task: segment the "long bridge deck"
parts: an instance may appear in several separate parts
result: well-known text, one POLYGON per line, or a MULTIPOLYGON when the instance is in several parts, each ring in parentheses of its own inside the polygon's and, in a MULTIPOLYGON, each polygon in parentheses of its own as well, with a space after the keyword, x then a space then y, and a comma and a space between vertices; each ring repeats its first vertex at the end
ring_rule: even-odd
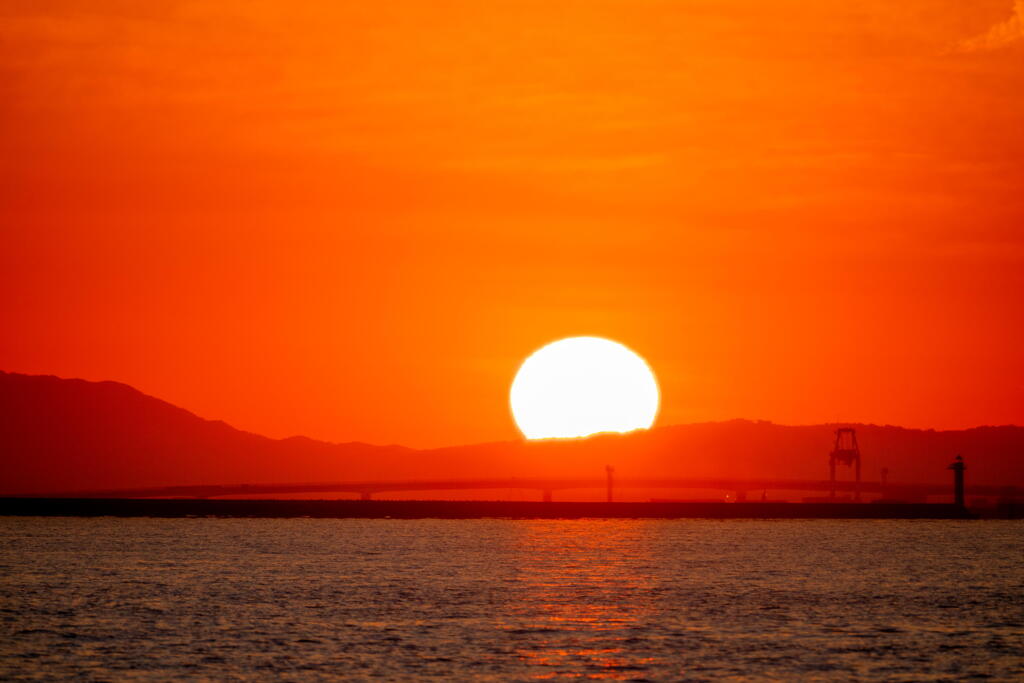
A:
MULTIPOLYGON (((492 478, 488 479, 389 480, 172 486, 40 493, 39 497, 62 498, 201 498, 277 496, 323 493, 350 493, 369 500, 374 494, 400 492, 425 492, 479 490, 526 490, 539 492, 544 500, 551 501, 554 492, 567 490, 606 489, 606 478, 492 478)), ((736 494, 736 500, 744 500, 749 492, 772 491, 830 492, 834 484, 827 480, 706 478, 615 478, 614 489, 677 490, 713 490, 736 494)), ((952 494, 952 485, 868 481, 856 482, 843 480, 835 482, 835 491, 845 493, 880 494, 884 497, 923 500, 930 496, 948 496, 952 494)), ((1017 498, 1024 496, 1024 489, 1008 486, 973 485, 965 487, 967 495, 976 496, 1017 498)))

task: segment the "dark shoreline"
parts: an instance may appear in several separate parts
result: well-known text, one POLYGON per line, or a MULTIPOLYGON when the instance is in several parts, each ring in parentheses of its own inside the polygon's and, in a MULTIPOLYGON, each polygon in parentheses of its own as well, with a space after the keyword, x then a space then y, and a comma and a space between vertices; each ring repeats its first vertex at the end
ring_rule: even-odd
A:
POLYGON ((707 502, 570 502, 387 500, 226 500, 215 499, 93 499, 0 497, 0 516, 145 517, 179 518, 184 517, 335 518, 458 519, 490 518, 553 519, 608 518, 658 519, 689 518, 724 519, 973 519, 973 515, 963 508, 952 504, 894 503, 804 503, 750 502, 725 503, 707 502))

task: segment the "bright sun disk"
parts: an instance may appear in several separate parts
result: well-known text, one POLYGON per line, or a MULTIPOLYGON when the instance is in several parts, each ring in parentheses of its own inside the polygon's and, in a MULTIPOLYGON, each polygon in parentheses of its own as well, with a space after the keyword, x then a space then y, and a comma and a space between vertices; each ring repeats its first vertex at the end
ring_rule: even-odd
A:
POLYGON ((523 362, 512 384, 510 395, 511 409, 517 425, 527 439, 582 437, 600 432, 624 432, 650 427, 655 419, 659 404, 659 390, 653 371, 640 356, 621 344, 597 337, 572 337, 553 342, 535 352, 523 362))

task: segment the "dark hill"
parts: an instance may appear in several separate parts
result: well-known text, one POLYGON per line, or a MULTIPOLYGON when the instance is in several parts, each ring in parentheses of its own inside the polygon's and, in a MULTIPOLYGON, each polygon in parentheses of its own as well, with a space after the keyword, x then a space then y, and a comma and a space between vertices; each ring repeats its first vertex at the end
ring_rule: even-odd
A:
POLYGON ((344 462, 377 455, 412 454, 411 450, 399 447, 377 447, 359 443, 331 444, 300 437, 276 440, 235 429, 223 422, 202 419, 185 410, 116 382, 92 382, 0 372, 0 493, 154 486, 171 483, 244 482, 266 482, 286 480, 332 480, 345 477, 344 462))
MULTIPOLYGON (((300 437, 277 440, 238 430, 220 421, 210 421, 116 382, 92 382, 0 372, 0 494, 198 484, 269 483, 346 480, 486 477, 601 476, 606 463, 614 464, 623 477, 704 476, 825 479, 833 425, 787 426, 745 420, 663 427, 627 435, 603 435, 582 440, 496 443, 426 450, 356 443, 333 444, 300 437)), ((1007 426, 951 431, 916 430, 890 426, 856 425, 864 460, 864 479, 877 479, 882 466, 888 468, 890 481, 947 482, 945 465, 960 452, 968 461, 970 483, 1024 486, 1024 427, 1007 426)))

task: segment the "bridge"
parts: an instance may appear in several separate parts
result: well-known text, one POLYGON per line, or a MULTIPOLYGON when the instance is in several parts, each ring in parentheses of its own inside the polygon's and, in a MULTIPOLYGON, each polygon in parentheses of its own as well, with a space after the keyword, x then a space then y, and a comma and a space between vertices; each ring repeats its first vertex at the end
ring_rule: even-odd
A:
MULTIPOLYGON (((141 488, 54 492, 39 495, 64 498, 212 498, 246 496, 281 496, 316 493, 355 494, 366 500, 380 493, 481 490, 523 490, 539 492, 543 501, 551 501, 555 491, 605 489, 608 485, 607 478, 492 478, 488 479, 464 479, 349 481, 293 483, 166 486, 141 488)), ((781 479, 694 478, 615 478, 614 489, 677 490, 714 490, 733 494, 738 502, 745 500, 750 492, 777 491, 829 493, 834 485, 837 492, 877 493, 884 498, 921 501, 930 496, 952 496, 952 485, 864 481, 860 482, 842 481, 781 479)), ((1012 486, 972 485, 966 487, 966 495, 981 497, 1024 498, 1024 489, 1012 486)))

